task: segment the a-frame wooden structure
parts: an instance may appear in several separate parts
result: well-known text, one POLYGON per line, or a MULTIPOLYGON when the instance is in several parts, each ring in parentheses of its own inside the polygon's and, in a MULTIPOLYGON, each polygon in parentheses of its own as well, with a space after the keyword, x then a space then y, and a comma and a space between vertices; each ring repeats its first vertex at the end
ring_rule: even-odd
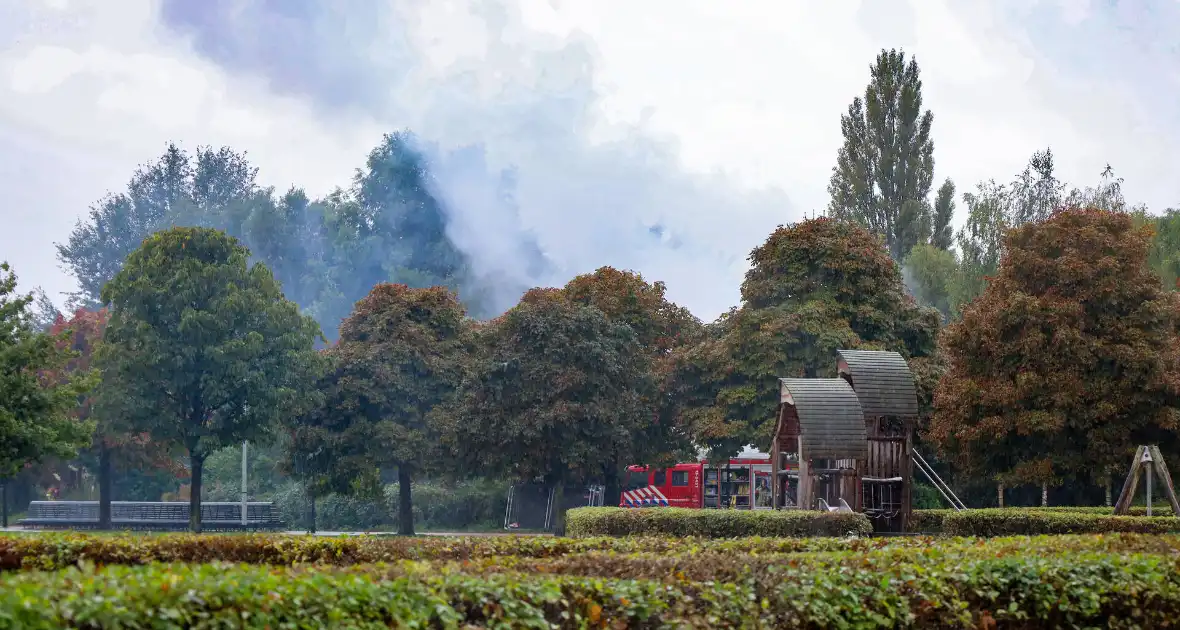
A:
POLYGON ((1132 503, 1140 478, 1144 477, 1146 482, 1147 506, 1147 514, 1151 516, 1152 504, 1152 478, 1157 478, 1171 506, 1174 516, 1180 516, 1180 507, 1170 473, 1158 447, 1154 445, 1140 446, 1137 450, 1128 475, 1115 506, 1114 515, 1126 515, 1132 503))

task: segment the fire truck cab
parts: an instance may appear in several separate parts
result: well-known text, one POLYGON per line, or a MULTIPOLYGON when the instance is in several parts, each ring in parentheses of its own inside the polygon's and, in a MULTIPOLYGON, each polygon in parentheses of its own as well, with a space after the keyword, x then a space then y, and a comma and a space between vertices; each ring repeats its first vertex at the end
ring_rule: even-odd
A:
POLYGON ((668 468, 658 469, 645 466, 629 466, 620 500, 620 507, 635 508, 652 507, 766 509, 772 509, 771 478, 771 462, 768 454, 747 447, 739 456, 718 465, 711 464, 703 457, 694 463, 680 463, 668 468))

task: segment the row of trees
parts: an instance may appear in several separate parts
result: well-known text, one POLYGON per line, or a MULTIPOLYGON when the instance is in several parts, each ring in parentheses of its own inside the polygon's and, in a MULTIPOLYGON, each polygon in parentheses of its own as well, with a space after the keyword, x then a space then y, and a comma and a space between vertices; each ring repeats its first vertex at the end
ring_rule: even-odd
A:
POLYGON ((311 495, 374 493, 385 470, 398 473, 402 528, 411 532, 412 481, 423 476, 493 475, 542 481, 556 489, 573 482, 601 481, 616 498, 621 470, 629 463, 668 461, 704 445, 719 457, 766 440, 778 377, 831 375, 835 348, 889 349, 905 355, 917 377, 927 425, 922 432, 966 478, 1048 483, 1093 476, 1082 461, 1114 465, 1130 439, 1168 443, 1172 339, 1170 302, 1180 251, 1180 219, 1172 212, 1156 218, 1123 202, 1120 183, 1108 170, 1099 186, 1070 192, 1054 177, 1052 152, 1038 152, 1011 185, 984 184, 961 197, 969 212, 964 228, 952 239, 955 188, 948 179, 929 200, 933 180, 932 114, 922 111, 917 62, 891 50, 877 58, 869 88, 841 120, 847 138, 833 174, 831 217, 780 228, 751 253, 740 305, 707 325, 666 299, 663 284, 607 267, 572 280, 563 288, 533 289, 505 313, 488 321, 487 293, 446 234, 447 212, 432 191, 429 164, 406 133, 385 136, 349 189, 312 202, 296 189, 279 196, 254 184, 255 171, 239 152, 201 148, 191 157, 175 147, 134 174, 125 192, 102 199, 59 248, 60 258, 79 280, 72 319, 61 317, 46 301, 5 293, 9 368, 60 405, 15 412, 27 397, 0 404, 25 429, 2 429, 1 477, 31 462, 80 449, 83 463, 99 473, 101 498, 110 500, 112 468, 168 470, 183 451, 194 503, 200 500, 203 463, 215 449, 249 439, 280 444, 289 474, 305 481, 311 495), (1044 356, 1058 341, 1074 343, 1072 353, 1044 356), (1078 271, 1083 263, 1099 265, 1102 274, 1078 271), (941 324, 955 321, 939 343, 941 324))
POLYGON ((777 377, 830 375, 835 348, 891 349, 908 358, 918 378, 927 419, 921 437, 937 446, 960 474, 1012 484, 1100 480, 1140 442, 1156 443, 1175 454, 1180 384, 1180 295, 1164 290, 1147 263, 1153 232, 1129 214, 1071 207, 1007 233, 999 274, 937 343, 940 317, 905 294, 900 268, 873 234, 847 221, 822 218, 780 228, 752 252, 741 305, 707 326, 664 298, 664 286, 608 267, 575 279, 560 289, 532 289, 503 316, 485 322, 470 318, 452 290, 381 283, 357 303, 331 348, 315 350, 319 327, 284 296, 266 265, 248 262, 249 251, 226 233, 206 228, 177 228, 151 235, 102 291, 111 316, 78 317, 60 333, 34 334, 28 315, 29 295, 4 301, 13 332, 3 357, 23 379, 20 398, 6 399, 4 470, 79 447, 96 453, 99 461, 180 448, 188 457, 194 530, 199 530, 202 466, 212 450, 248 439, 282 441, 290 474, 305 481, 310 493, 377 494, 381 470, 397 470, 401 531, 412 534, 412 483, 420 475, 494 475, 540 481, 557 490, 569 483, 605 482, 617 497, 619 473, 631 462, 668 462, 705 445, 724 457, 746 443, 763 444, 771 429, 777 377))
POLYGON ((1157 236, 1148 261, 1159 274, 1166 288, 1174 288, 1178 273, 1180 219, 1172 210, 1159 217, 1148 217, 1146 207, 1127 204, 1122 191, 1122 182, 1108 165, 1095 185, 1075 187, 1063 182, 1057 174, 1054 154, 1049 148, 1033 153, 1025 168, 1008 181, 987 180, 958 195, 955 183, 947 177, 934 193, 934 114, 923 107, 921 74, 917 60, 898 50, 882 50, 870 68, 870 80, 862 97, 856 97, 840 120, 844 139, 829 185, 828 215, 858 223, 883 238, 893 259, 902 264, 909 289, 924 304, 938 308, 946 320, 959 319, 965 306, 981 294, 988 278, 998 273, 1004 231, 1047 219, 1052 211, 1061 207, 1090 207, 1117 212, 1128 211, 1144 223, 1156 223, 1157 236), (959 202, 967 210, 963 226, 955 234, 952 223, 959 202))

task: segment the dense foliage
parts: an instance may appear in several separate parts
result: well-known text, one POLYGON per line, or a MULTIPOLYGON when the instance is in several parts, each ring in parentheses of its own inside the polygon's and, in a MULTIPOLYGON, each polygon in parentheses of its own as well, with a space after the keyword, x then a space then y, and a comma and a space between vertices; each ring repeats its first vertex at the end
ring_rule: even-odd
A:
POLYGON ((698 440, 720 454, 735 453, 745 444, 768 446, 778 399, 778 379, 785 377, 828 377, 836 375, 836 349, 894 350, 916 363, 937 361, 938 312, 918 306, 905 292, 899 268, 871 232, 851 223, 823 218, 779 228, 750 255, 751 266, 742 285, 743 304, 709 327, 705 341, 678 352, 673 393, 690 419, 698 440))
POLYGON ((835 218, 853 221, 884 237, 888 251, 894 260, 901 261, 915 245, 927 242, 933 233, 943 240, 951 218, 945 197, 938 213, 934 213, 928 198, 933 182, 934 146, 931 134, 934 117, 929 110, 922 111, 922 84, 917 60, 898 50, 882 50, 870 69, 872 78, 862 97, 855 98, 840 121, 844 139, 828 188, 830 194, 829 215, 835 218))
POLYGON ((948 540, 748 539, 729 541, 680 541, 652 539, 344 540, 237 537, 160 537, 145 545, 142 538, 57 540, 13 566, 14 550, 33 551, 35 544, 0 537, 0 554, 6 568, 63 567, 60 571, 17 571, 0 575, 0 618, 26 628, 241 625, 243 611, 258 627, 311 626, 389 627, 416 624, 433 627, 497 626, 510 627, 899 627, 1104 627, 1124 619, 1149 628, 1164 625, 1180 611, 1176 550, 1180 548, 1175 536, 1070 536, 1047 539, 948 540), (306 562, 354 564, 348 567, 272 567, 218 564, 118 566, 145 562, 158 552, 157 558, 249 561, 283 565, 306 562), (384 564, 355 564, 362 557, 385 560, 384 564))
POLYGON ((325 390, 324 400, 292 427, 292 450, 300 476, 321 480, 332 490, 344 493, 368 490, 379 495, 379 467, 397 467, 399 488, 399 526, 402 534, 414 533, 411 490, 413 477, 427 466, 436 465, 439 458, 437 429, 428 418, 434 408, 451 399, 462 378, 468 320, 455 294, 443 288, 411 289, 405 285, 379 284, 355 306, 353 313, 343 322, 339 342, 328 351, 332 368, 321 380, 325 390))
MULTIPOLYGON (((182 473, 175 464, 172 454, 172 444, 166 441, 153 440, 147 432, 130 428, 117 411, 118 404, 105 404, 92 393, 88 393, 74 409, 78 420, 92 422, 95 427, 89 446, 80 453, 80 460, 95 470, 99 489, 99 521, 102 526, 110 526, 110 507, 116 464, 120 471, 156 470, 174 474, 182 473)), ((74 354, 63 369, 52 374, 51 379, 65 384, 72 379, 92 377, 92 360, 105 332, 108 319, 108 309, 89 310, 78 308, 69 320, 60 314, 48 330, 49 334, 58 338, 58 345, 74 354)))
MULTIPOLYGON (((559 290, 533 289, 515 307, 477 332, 477 343, 481 345, 458 403, 439 414, 447 426, 446 439, 461 468, 509 475, 517 479, 542 481, 547 487, 559 489, 568 483, 586 482, 599 477, 606 468, 618 466, 619 454, 632 452, 634 435, 652 420, 655 385, 651 369, 651 357, 637 341, 636 333, 627 325, 609 320, 600 310, 571 301, 559 290)), ((562 511, 556 510, 556 529, 561 532, 562 511)), ((561 505, 560 489, 554 504, 561 505)))
POLYGON ((0 482, 9 479, 25 466, 53 456, 68 457, 88 442, 93 425, 73 412, 79 399, 92 385, 91 378, 81 375, 68 379, 54 377, 67 369, 72 352, 62 343, 62 335, 53 336, 33 330, 29 317, 29 307, 34 297, 16 294, 17 278, 6 263, 0 263, 0 482))
POLYGON ((734 538, 755 536, 786 537, 867 535, 872 533, 872 526, 868 518, 862 514, 834 513, 793 510, 760 511, 742 510, 709 510, 676 508, 632 509, 613 507, 573 509, 568 514, 568 535, 573 536, 665 536, 719 538, 734 538))
POLYGON ((1159 444, 1166 452, 1177 453, 1177 395, 1180 391, 1180 345, 1177 294, 1165 292, 1145 262, 1151 238, 1150 228, 1136 228, 1130 215, 1091 209, 1063 209, 1044 222, 1026 224, 1010 231, 999 272, 984 292, 945 333, 944 344, 950 371, 940 382, 935 400, 936 412, 928 436, 966 475, 991 476, 1005 483, 1052 483, 1062 479, 1108 480, 1111 469, 1124 467, 1138 444, 1159 444))
POLYGON ((277 421, 304 409, 317 365, 313 344, 319 330, 315 322, 299 314, 295 305, 284 299, 278 284, 264 264, 247 265, 249 251, 223 232, 202 228, 177 228, 151 235, 103 290, 103 300, 110 304, 111 316, 97 360, 103 375, 101 394, 114 412, 123 415, 134 428, 145 430, 161 441, 177 443, 187 451, 191 468, 191 516, 193 529, 199 531, 202 466, 209 453, 222 446, 266 437, 277 421))
POLYGON ((613 461, 602 471, 605 488, 604 505, 615 505, 619 503, 621 473, 624 467, 633 464, 668 464, 695 456, 692 429, 681 415, 673 391, 674 352, 698 341, 703 329, 701 322, 686 309, 666 299, 666 287, 663 282, 648 283, 637 273, 602 267, 594 272, 572 278, 563 289, 564 295, 572 301, 601 311, 611 322, 626 325, 635 333, 636 341, 650 357, 650 366, 656 387, 649 392, 653 397, 644 402, 651 408, 652 421, 637 423, 632 429, 630 439, 614 443, 613 461))

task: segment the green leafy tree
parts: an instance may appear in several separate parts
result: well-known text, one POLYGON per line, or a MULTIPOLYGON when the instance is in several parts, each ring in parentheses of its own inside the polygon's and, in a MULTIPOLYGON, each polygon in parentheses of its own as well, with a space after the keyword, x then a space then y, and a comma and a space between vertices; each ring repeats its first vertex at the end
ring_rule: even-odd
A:
POLYGON ((770 443, 778 397, 779 377, 823 377, 836 375, 836 349, 873 349, 898 351, 913 363, 937 360, 935 344, 941 318, 935 310, 918 306, 904 289, 900 270, 873 234, 851 222, 822 218, 779 228, 750 254, 751 267, 742 286, 743 304, 709 326, 705 341, 677 353, 676 396, 694 425, 698 441, 709 446, 716 456, 733 455, 745 444, 764 446, 770 443))
POLYGON ((1144 211, 1136 212, 1134 216, 1140 224, 1149 224, 1153 226, 1155 233, 1148 256, 1148 264, 1159 275, 1163 287, 1168 290, 1180 290, 1180 210, 1169 209, 1161 216, 1150 216, 1144 211))
POLYGON ((903 266, 903 277, 911 293, 920 304, 935 308, 943 315, 944 321, 949 320, 953 313, 955 285, 959 271, 959 262, 954 252, 940 248, 932 244, 919 244, 912 249, 905 259, 903 266))
POLYGON ((171 142, 159 158, 138 168, 131 177, 124 192, 106 196, 90 209, 88 216, 77 223, 66 243, 57 244, 58 258, 79 283, 79 291, 71 296, 71 305, 92 308, 101 305, 101 288, 117 274, 129 254, 139 248, 145 238, 156 231, 174 225, 195 225, 227 228, 227 223, 239 223, 258 192, 255 183, 256 169, 250 166, 243 155, 226 148, 199 147, 194 157, 171 142))
POLYGON ((968 210, 967 219, 957 236, 960 258, 960 267, 957 280, 953 286, 951 303, 953 315, 957 316, 964 306, 981 294, 986 286, 988 278, 996 273, 1001 257, 1004 232, 1008 225, 1006 216, 1009 202, 1009 192, 1006 187, 989 180, 978 185, 976 192, 963 194, 963 200, 968 210))
POLYGON ((468 322, 464 308, 454 293, 442 287, 411 289, 405 285, 379 284, 357 304, 351 316, 343 322, 339 343, 329 351, 334 369, 324 381, 325 401, 292 428, 294 456, 306 464, 299 472, 305 478, 315 478, 334 492, 380 494, 378 469, 396 466, 398 476, 399 530, 402 535, 414 535, 412 483, 416 475, 440 461, 437 428, 430 418, 431 411, 451 399, 462 380, 468 322))
POLYGON ((532 289, 515 308, 479 329, 480 350, 456 408, 441 414, 447 423, 445 443, 455 452, 460 466, 541 482, 555 491, 553 522, 558 533, 563 532, 562 491, 566 484, 596 479, 652 418, 651 400, 654 389, 649 356, 629 326, 611 321, 599 309, 572 302, 558 289, 532 289))
POLYGON ((81 376, 64 382, 53 375, 63 370, 71 357, 69 349, 61 346, 59 337, 34 331, 30 324, 29 308, 34 296, 16 294, 17 278, 6 262, 0 264, 0 481, 5 483, 26 466, 51 457, 69 458, 76 454, 77 449, 87 444, 93 428, 92 424, 79 419, 74 412, 79 400, 93 384, 91 377, 81 376))
POLYGON ((178 443, 187 451, 191 472, 191 529, 200 531, 202 465, 210 452, 230 444, 265 438, 277 420, 303 410, 318 362, 313 346, 319 327, 285 299, 278 283, 263 264, 248 265, 249 251, 234 238, 209 228, 175 228, 152 235, 130 256, 120 272, 103 288, 102 299, 110 305, 111 317, 96 360, 103 374, 102 402, 160 441, 178 443))
POLYGON ((1044 221, 1063 204, 1065 185, 1056 178, 1054 158, 1050 148, 1033 154, 1024 170, 1018 175, 1010 187, 1009 206, 1006 213, 1006 220, 1009 226, 1015 227, 1032 222, 1044 221))
POLYGON ((601 310, 611 321, 628 325, 650 357, 654 378, 661 386, 650 402, 653 412, 650 423, 640 426, 633 440, 620 444, 614 463, 604 470, 604 504, 618 505, 621 489, 621 473, 631 464, 669 464, 681 457, 693 454, 690 430, 676 413, 676 407, 666 394, 670 385, 671 353, 676 349, 691 343, 701 334, 701 322, 686 309, 666 299, 666 285, 662 282, 649 283, 636 273, 603 266, 593 273, 577 276, 565 285, 563 291, 572 301, 601 310))
POLYGON ((1000 269, 983 293, 945 333, 944 342, 949 371, 936 389, 935 414, 928 436, 962 473, 978 478, 991 477, 1002 483, 1051 483, 1068 479, 1096 479, 1108 474, 1111 466, 1123 466, 1137 444, 1154 443, 1173 450, 1177 443, 1177 395, 1180 391, 1179 296, 1165 291, 1145 263, 1151 239, 1150 227, 1136 228, 1131 215, 1100 210, 1069 208, 1040 223, 1028 223, 1009 232, 1000 269))
POLYGON ((930 245, 943 250, 950 250, 953 244, 954 234, 952 223, 955 209, 955 187, 953 181, 947 178, 940 187, 937 192, 934 205, 930 241, 930 245))
POLYGON ((944 228, 943 224, 933 222, 928 199, 933 180, 932 112, 922 109, 922 84, 917 60, 898 50, 882 50, 871 67, 871 79, 863 98, 855 98, 840 122, 845 142, 839 151, 829 186, 829 216, 853 221, 884 237, 893 260, 901 261, 914 245, 927 242, 934 227, 944 228))

